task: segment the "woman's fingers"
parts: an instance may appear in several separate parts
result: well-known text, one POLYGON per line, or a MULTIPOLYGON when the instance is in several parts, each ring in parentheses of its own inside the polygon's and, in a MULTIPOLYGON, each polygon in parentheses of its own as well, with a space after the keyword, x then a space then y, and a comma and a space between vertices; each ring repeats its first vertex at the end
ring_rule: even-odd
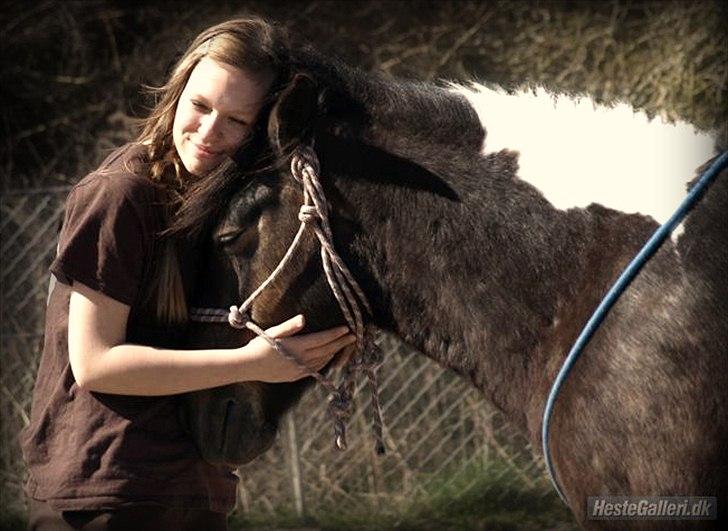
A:
POLYGON ((302 330, 305 325, 305 317, 301 314, 299 314, 281 323, 266 330, 266 334, 273 338, 282 338, 291 336, 302 330))
POLYGON ((336 353, 349 345, 353 344, 357 340, 353 334, 348 334, 337 339, 309 352, 314 355, 311 361, 307 364, 317 371, 323 368, 331 359, 336 353))
POLYGON ((302 342, 302 346, 307 349, 314 349, 326 345, 343 337, 349 333, 348 327, 343 326, 333 328, 303 335, 300 338, 302 342))
MULTIPOLYGON (((354 334, 350 333, 349 328, 345 326, 341 326, 307 334, 296 335, 305 325, 304 317, 300 314, 266 330, 268 335, 276 339, 284 339, 285 346, 306 366, 313 371, 319 371, 330 361, 335 354, 356 341, 354 334)), ((307 375, 291 361, 285 361, 283 365, 276 369, 278 376, 272 379, 278 378, 282 381, 291 381, 307 375), (289 375, 285 373, 291 370, 295 371, 289 375)), ((280 364, 280 356, 276 352, 275 358, 280 364)), ((348 361, 349 356, 344 356, 343 363, 348 361)))
POLYGON ((352 334, 347 334, 324 346, 322 349, 327 356, 332 356, 345 347, 352 344, 356 341, 356 337, 352 334))
POLYGON ((356 348, 353 343, 348 345, 338 352, 334 361, 333 368, 340 369, 346 366, 353 356, 354 356, 356 348))

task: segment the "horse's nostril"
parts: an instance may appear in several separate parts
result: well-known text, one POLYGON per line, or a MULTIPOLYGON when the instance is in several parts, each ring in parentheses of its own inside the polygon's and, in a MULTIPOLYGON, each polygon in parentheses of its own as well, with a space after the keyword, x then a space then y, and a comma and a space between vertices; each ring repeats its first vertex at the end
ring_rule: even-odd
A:
POLYGON ((221 445, 220 452, 224 455, 227 449, 230 433, 233 428, 232 424, 233 424, 232 418, 235 412, 235 408, 237 408, 239 404, 236 400, 231 399, 225 402, 225 410, 222 427, 223 432, 221 439, 221 445))

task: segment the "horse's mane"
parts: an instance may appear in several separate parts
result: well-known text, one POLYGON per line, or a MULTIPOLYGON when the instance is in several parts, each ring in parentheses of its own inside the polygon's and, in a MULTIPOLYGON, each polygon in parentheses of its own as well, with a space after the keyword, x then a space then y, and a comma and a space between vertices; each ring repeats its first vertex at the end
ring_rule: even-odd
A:
POLYGON ((352 67, 336 58, 325 56, 307 47, 295 53, 292 59, 292 72, 302 72, 307 74, 321 86, 320 112, 326 116, 328 122, 347 128, 356 136, 381 148, 405 138, 410 143, 425 142, 429 145, 451 146, 455 149, 469 148, 479 150, 483 139, 483 132, 477 115, 465 99, 454 92, 448 84, 444 86, 430 82, 396 79, 375 71, 371 72, 352 67), (452 124, 459 124, 458 135, 452 135, 452 124))

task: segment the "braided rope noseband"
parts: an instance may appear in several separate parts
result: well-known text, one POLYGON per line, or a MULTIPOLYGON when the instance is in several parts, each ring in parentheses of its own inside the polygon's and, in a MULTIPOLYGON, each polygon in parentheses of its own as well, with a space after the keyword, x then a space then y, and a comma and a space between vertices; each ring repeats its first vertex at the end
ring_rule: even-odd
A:
POLYGON ((291 173, 296 182, 302 185, 304 200, 298 215, 301 224, 288 250, 274 271, 239 307, 233 306, 227 311, 215 308, 190 308, 190 320, 197 322, 227 322, 235 328, 247 328, 265 339, 275 350, 321 384, 329 394, 329 411, 334 420, 335 446, 341 450, 346 450, 346 422, 351 417, 356 371, 363 371, 367 377, 371 394, 375 449, 378 454, 384 454, 381 410, 378 393, 376 370, 382 362, 381 351, 369 333, 366 334, 360 304, 371 314, 371 308, 360 287, 333 247, 333 238, 328 217, 329 206, 319 179, 319 163, 313 148, 300 146, 293 154, 291 160, 291 173), (327 280, 349 326, 356 336, 356 354, 344 368, 342 381, 338 389, 330 379, 310 369, 278 340, 267 335, 264 330, 250 319, 249 310, 257 296, 277 278, 291 259, 300 242, 307 227, 311 227, 320 243, 322 264, 327 280))

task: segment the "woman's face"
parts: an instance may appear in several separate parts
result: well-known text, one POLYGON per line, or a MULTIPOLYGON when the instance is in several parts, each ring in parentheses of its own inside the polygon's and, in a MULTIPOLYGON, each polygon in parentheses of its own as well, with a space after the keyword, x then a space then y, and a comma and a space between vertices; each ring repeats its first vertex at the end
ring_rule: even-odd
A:
POLYGON ((173 139, 175 147, 186 170, 193 175, 200 176, 210 171, 228 157, 233 155, 250 133, 270 85, 270 76, 254 76, 240 69, 204 57, 194 68, 178 102, 173 125, 173 139))

